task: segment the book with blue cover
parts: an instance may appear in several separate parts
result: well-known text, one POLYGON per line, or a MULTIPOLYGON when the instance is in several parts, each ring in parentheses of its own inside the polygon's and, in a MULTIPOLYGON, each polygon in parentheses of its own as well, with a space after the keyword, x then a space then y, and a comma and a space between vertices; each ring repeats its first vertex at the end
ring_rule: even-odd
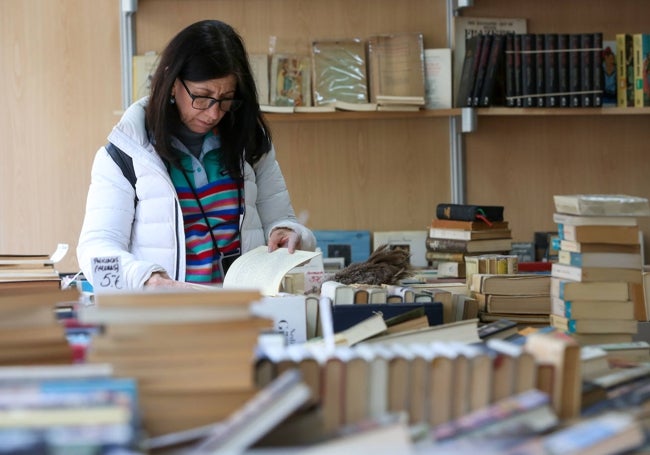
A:
POLYGON ((324 258, 343 257, 345 267, 355 262, 363 262, 369 258, 371 251, 371 235, 370 231, 362 230, 313 230, 317 243, 317 247, 321 249, 324 258))

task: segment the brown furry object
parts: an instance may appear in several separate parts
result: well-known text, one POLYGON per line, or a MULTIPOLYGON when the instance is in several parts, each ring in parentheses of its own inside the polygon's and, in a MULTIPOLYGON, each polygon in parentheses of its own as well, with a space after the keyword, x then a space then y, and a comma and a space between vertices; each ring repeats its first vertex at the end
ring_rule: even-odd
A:
POLYGON ((370 256, 367 261, 363 262, 353 263, 336 273, 333 280, 345 284, 369 284, 373 285, 388 284, 396 284, 400 280, 408 277, 413 274, 409 260, 410 255, 405 249, 393 247, 385 244, 378 247, 370 256))

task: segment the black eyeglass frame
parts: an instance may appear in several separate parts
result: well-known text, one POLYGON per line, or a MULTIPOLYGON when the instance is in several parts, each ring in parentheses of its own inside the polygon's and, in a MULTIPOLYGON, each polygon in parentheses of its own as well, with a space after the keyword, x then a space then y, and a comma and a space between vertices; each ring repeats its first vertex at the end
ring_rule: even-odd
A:
POLYGON ((189 89, 186 84, 184 80, 179 78, 180 81, 183 86, 192 100, 192 108, 199 110, 205 110, 209 109, 217 103, 219 108, 222 112, 230 112, 234 111, 239 108, 243 104, 242 100, 233 98, 229 98, 217 99, 213 97, 206 96, 194 95, 189 89), (209 100, 208 107, 197 107, 195 103, 197 99, 204 99, 209 100), (224 109, 223 104, 221 104, 225 102, 229 102, 231 103, 227 109, 224 109))

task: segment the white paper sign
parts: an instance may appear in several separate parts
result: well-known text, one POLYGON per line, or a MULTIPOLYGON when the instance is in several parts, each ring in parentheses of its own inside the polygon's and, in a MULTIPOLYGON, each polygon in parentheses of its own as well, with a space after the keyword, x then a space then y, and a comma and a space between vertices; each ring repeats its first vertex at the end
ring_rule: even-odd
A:
POLYGON ((111 257, 100 257, 92 258, 92 279, 94 292, 97 293, 106 290, 121 290, 123 287, 123 272, 121 266, 121 260, 120 256, 113 256, 111 257))

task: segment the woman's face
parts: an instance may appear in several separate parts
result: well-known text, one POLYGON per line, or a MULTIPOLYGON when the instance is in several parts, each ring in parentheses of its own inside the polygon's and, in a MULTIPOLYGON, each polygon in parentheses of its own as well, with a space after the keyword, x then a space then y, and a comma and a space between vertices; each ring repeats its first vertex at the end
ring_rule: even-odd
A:
MULTIPOLYGON (((230 99, 235 98, 236 83, 236 79, 234 75, 230 75, 222 78, 198 82, 188 81, 182 81, 177 78, 173 86, 172 95, 174 96, 181 120, 185 124, 187 128, 196 133, 206 133, 212 130, 219 122, 225 114, 221 109, 221 104, 218 102, 206 109, 202 110, 193 107, 193 97, 210 97, 217 100, 230 99)), ((198 98, 195 102, 195 105, 211 101, 198 98)))

